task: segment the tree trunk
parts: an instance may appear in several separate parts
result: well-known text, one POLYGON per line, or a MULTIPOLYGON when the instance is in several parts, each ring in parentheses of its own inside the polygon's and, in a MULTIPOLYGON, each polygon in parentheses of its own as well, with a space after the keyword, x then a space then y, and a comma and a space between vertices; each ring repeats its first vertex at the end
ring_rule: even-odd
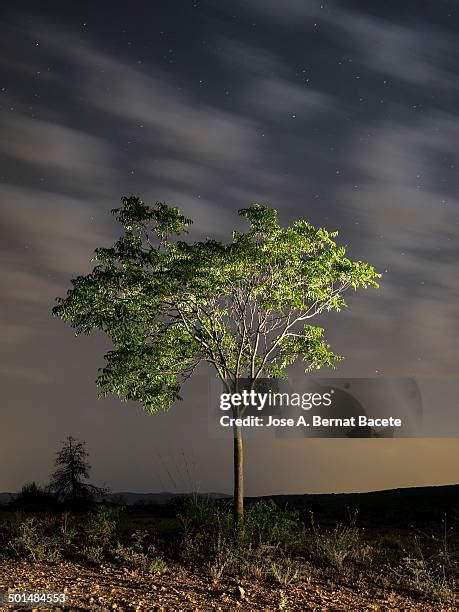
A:
POLYGON ((239 533, 243 525, 244 503, 243 461, 243 448, 242 431, 241 427, 234 426, 233 430, 234 434, 234 488, 233 511, 236 530, 239 533))

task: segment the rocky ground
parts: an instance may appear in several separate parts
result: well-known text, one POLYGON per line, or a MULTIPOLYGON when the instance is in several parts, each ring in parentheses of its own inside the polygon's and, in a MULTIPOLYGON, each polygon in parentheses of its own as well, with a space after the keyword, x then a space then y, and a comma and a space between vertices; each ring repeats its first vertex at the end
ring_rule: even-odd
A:
POLYGON ((108 564, 92 567, 72 562, 46 563, 34 563, 22 561, 0 561, 0 591, 12 590, 66 592, 68 599, 68 610, 223 610, 378 610, 458 610, 459 599, 448 603, 430 602, 412 596, 398 594, 389 590, 356 590, 350 587, 334 586, 315 579, 308 579, 283 587, 268 582, 227 580, 215 581, 208 577, 191 572, 180 566, 169 566, 163 574, 153 575, 108 564))

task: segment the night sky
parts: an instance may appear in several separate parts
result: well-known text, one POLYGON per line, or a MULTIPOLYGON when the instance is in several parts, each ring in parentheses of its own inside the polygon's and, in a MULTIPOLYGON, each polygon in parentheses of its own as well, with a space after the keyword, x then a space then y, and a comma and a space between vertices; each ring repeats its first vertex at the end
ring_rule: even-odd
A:
MULTIPOLYGON (((293 0, 110 2, 3 2, 1 7, 0 76, 0 355, 1 400, 0 490, 15 490, 27 481, 46 482, 59 441, 69 434, 87 441, 93 465, 93 479, 117 490, 231 490, 231 443, 208 439, 206 419, 208 372, 203 368, 183 390, 184 400, 166 414, 148 416, 135 404, 123 404, 116 398, 98 400, 95 379, 109 345, 102 335, 75 338, 72 329, 49 314, 56 296, 64 296, 72 277, 89 272, 94 248, 110 245, 119 233, 109 211, 118 205, 121 195, 139 194, 146 202, 167 201, 195 220, 192 235, 224 238, 238 221, 236 211, 252 202, 266 202, 277 208, 284 225, 299 217, 338 231, 352 258, 370 261, 383 274, 380 288, 349 296, 349 309, 324 321, 332 347, 347 358, 332 376, 410 376, 455 379, 459 354, 458 298, 459 174, 459 1, 374 2, 293 0)), ((247 493, 351 491, 457 482, 459 438, 411 440, 295 440, 251 441, 246 450, 247 493)))

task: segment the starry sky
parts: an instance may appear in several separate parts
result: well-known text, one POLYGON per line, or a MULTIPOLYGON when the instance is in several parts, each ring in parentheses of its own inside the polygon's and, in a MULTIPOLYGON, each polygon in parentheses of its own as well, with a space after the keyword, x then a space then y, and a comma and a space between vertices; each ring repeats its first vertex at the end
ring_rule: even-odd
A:
MULTIPOLYGON (((144 200, 172 202, 195 220, 192 236, 210 235, 223 239, 238 222, 236 211, 252 202, 266 202, 277 208, 284 225, 301 216, 331 230, 338 229, 351 257, 368 261, 384 274, 380 289, 349 296, 350 309, 329 318, 327 336, 335 350, 347 357, 334 376, 383 377, 414 376, 445 382, 450 401, 459 390, 456 377, 459 353, 458 300, 459 2, 442 0, 372 3, 361 1, 270 0, 118 2, 3 1, 1 6, 0 75, 0 368, 1 388, 0 490, 16 490, 26 481, 46 482, 59 441, 69 434, 86 440, 92 459, 94 480, 118 490, 231 490, 231 448, 229 443, 207 438, 207 370, 200 370, 182 391, 184 399, 168 413, 149 417, 135 404, 122 404, 115 398, 98 401, 95 379, 109 345, 102 335, 75 338, 70 328, 49 314, 56 296, 64 296, 72 277, 89 272, 94 248, 110 245, 119 233, 109 211, 118 205, 121 195, 139 194, 144 200)), ((457 482, 459 438, 410 440, 293 440, 251 441, 246 450, 247 494, 352 491, 457 482)))

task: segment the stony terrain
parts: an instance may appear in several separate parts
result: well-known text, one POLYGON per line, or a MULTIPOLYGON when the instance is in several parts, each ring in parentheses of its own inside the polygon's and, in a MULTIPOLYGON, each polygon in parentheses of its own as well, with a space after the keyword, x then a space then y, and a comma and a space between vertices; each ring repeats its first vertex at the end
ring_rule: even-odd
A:
POLYGON ((236 609, 245 610, 414 610, 458 610, 459 599, 443 604, 432 602, 381 590, 358 591, 349 586, 335 586, 313 579, 301 581, 283 588, 268 582, 224 580, 218 581, 188 571, 181 566, 171 566, 162 575, 153 575, 108 564, 93 567, 72 562, 40 563, 7 560, 0 562, 0 590, 55 591, 65 591, 69 599, 70 609, 129 610, 232 610, 236 609))

